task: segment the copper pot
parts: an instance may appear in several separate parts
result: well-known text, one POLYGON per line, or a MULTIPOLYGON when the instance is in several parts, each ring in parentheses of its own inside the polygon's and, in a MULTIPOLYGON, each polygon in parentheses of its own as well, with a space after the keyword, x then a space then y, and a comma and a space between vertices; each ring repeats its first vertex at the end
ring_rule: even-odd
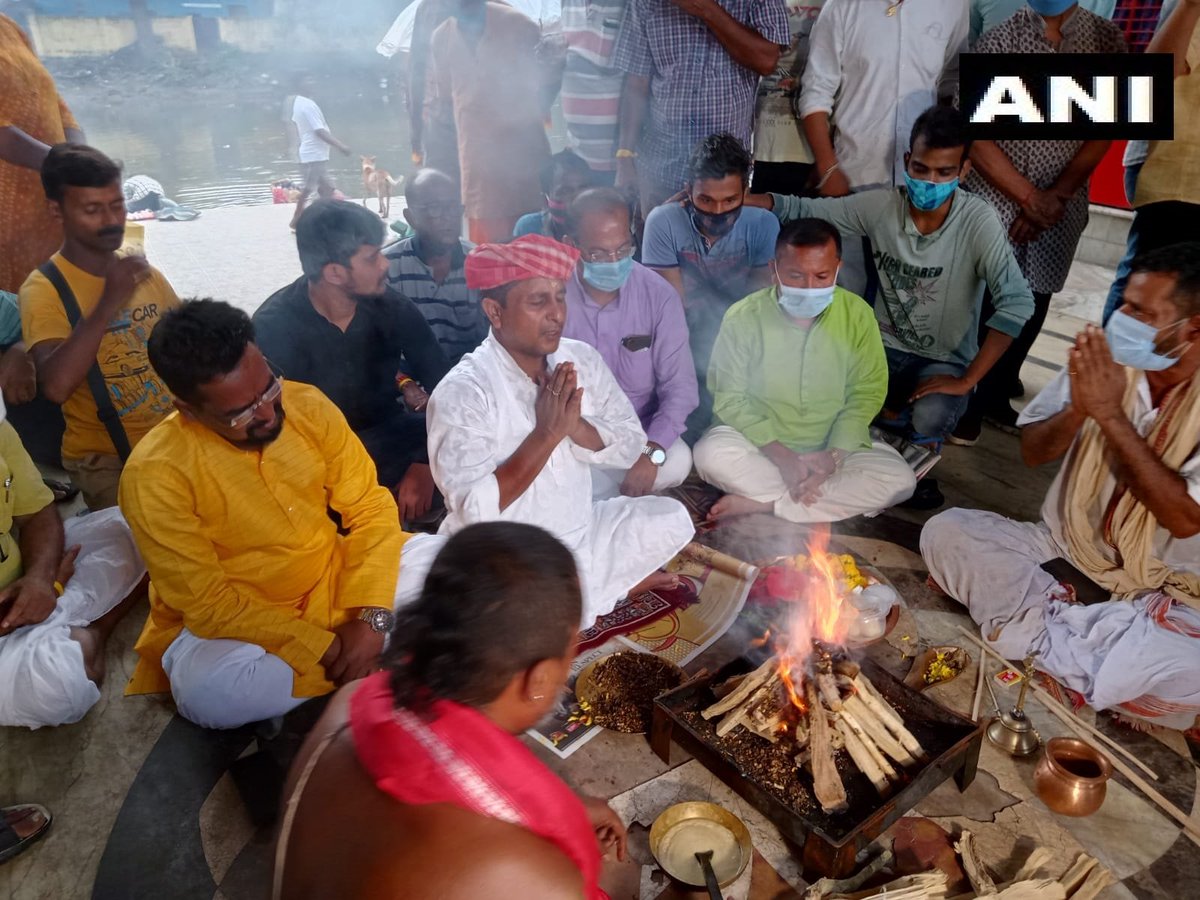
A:
POLYGON ((1035 787, 1039 797, 1052 811, 1069 816, 1081 817, 1090 815, 1098 810, 1104 801, 1107 782, 1112 774, 1112 766, 1106 756, 1084 741, 1072 738, 1054 738, 1048 742, 1045 751, 1034 772, 1035 787))

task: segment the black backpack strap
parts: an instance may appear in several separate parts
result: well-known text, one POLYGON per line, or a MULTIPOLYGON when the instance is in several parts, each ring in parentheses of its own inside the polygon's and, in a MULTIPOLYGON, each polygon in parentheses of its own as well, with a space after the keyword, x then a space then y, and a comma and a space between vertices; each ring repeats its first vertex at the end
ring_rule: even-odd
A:
MULTIPOLYGON (((98 411, 98 417, 108 433, 116 451, 123 463, 128 459, 131 449, 126 432, 121 424, 119 415, 112 401, 107 384, 98 363, 94 361, 87 374, 87 382, 98 411)), ((73 331, 82 319, 82 313, 72 288, 53 261, 47 261, 38 267, 38 271, 43 274, 56 290, 66 313, 70 325, 73 331)))

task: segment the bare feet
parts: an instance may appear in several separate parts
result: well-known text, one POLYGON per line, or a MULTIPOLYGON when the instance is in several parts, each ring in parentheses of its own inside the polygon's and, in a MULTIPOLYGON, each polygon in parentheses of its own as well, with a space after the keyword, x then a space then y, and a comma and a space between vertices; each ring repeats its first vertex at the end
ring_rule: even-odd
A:
POLYGON ((679 586, 678 576, 662 571, 656 571, 636 585, 629 593, 628 597, 635 597, 643 593, 658 590, 671 590, 679 586))
POLYGON ((714 504, 709 513, 709 518, 714 520, 753 513, 774 513, 772 504, 753 500, 744 496, 733 494, 726 494, 714 504))

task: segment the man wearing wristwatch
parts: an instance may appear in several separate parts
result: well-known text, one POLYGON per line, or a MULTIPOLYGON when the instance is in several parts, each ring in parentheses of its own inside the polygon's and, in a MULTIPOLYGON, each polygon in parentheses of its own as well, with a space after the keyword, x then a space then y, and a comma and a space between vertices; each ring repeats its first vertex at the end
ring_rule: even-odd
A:
POLYGON ((594 466, 592 472, 594 497, 639 496, 679 485, 691 474, 692 453, 682 437, 688 416, 699 405, 698 388, 684 312, 678 295, 662 277, 633 260, 634 242, 629 206, 621 193, 610 187, 581 192, 567 210, 567 242, 581 251, 574 275, 566 283, 567 321, 562 335, 588 344, 597 349, 636 411, 648 439, 638 459, 629 467, 594 466))
POLYGON ((149 346, 149 361, 174 395, 177 410, 134 449, 120 484, 120 504, 151 576, 150 614, 136 647, 140 659, 127 693, 171 692, 181 715, 204 728, 231 728, 284 715, 304 701, 371 673, 378 665, 395 608, 416 596, 443 538, 403 533, 391 493, 379 484, 372 460, 335 405, 313 386, 278 379, 255 344, 253 324, 243 312, 214 300, 193 300, 162 318, 149 346))
POLYGON ((894 448, 870 438, 869 425, 884 403, 889 375, 882 340, 871 309, 862 299, 835 285, 842 246, 838 229, 823 220, 810 218, 793 221, 782 229, 772 267, 775 284, 744 299, 729 309, 714 348, 709 377, 717 422, 695 446, 695 464, 702 478, 727 492, 710 510, 712 519, 762 511, 796 523, 827 523, 881 510, 911 497, 916 484, 911 468, 894 448))

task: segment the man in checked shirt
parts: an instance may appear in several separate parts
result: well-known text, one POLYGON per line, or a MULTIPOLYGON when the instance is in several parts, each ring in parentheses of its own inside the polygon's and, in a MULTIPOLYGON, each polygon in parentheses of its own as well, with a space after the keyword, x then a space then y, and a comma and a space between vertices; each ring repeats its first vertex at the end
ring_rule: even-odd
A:
POLYGON ((783 0, 629 0, 614 52, 614 66, 626 73, 620 106, 616 186, 638 187, 643 216, 685 186, 688 156, 695 145, 712 134, 729 133, 749 147, 759 78, 774 73, 782 50, 792 42, 783 0))

